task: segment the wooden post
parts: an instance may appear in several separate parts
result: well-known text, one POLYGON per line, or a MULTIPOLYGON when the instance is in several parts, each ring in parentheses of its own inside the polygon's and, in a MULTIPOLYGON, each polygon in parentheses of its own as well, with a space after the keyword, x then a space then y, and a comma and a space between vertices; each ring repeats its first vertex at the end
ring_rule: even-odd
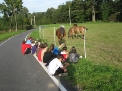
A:
POLYGON ((43 30, 43 40, 44 38, 44 28, 43 30))
POLYGON ((86 30, 85 28, 84 35, 84 56, 86 59, 86 49, 85 44, 86 46, 85 41, 86 34, 86 30))
POLYGON ((55 26, 54 28, 54 43, 56 46, 56 42, 55 33, 55 26))

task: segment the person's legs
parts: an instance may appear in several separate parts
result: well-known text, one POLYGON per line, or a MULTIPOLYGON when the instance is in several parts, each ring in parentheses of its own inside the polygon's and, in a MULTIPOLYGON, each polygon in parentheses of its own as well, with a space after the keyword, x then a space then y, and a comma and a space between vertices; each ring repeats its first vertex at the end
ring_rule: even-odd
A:
POLYGON ((54 74, 54 76, 58 75, 58 74, 66 72, 66 70, 64 70, 59 67, 54 74))
POLYGON ((65 72, 67 72, 67 69, 64 69, 64 72, 59 74, 59 76, 65 76, 69 74, 65 72))
POLYGON ((27 48, 25 52, 25 54, 31 53, 31 48, 27 48))

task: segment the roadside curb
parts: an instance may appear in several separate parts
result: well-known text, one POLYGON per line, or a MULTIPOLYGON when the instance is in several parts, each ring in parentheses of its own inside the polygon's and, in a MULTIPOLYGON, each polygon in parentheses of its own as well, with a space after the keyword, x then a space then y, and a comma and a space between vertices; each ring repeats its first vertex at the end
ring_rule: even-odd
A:
POLYGON ((55 77, 56 76, 53 76, 49 74, 47 69, 42 62, 39 62, 37 56, 35 55, 33 55, 38 62, 43 68, 51 78, 55 83, 61 90, 62 91, 67 91, 64 87, 55 77))

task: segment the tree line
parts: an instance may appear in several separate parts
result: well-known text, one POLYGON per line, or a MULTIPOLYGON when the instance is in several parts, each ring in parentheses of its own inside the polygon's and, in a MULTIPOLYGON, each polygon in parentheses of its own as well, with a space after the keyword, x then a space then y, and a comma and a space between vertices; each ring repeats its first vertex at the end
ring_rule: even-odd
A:
POLYGON ((3 17, 0 17, 0 30, 5 30, 7 31, 11 29, 13 30, 22 29, 28 29, 33 27, 36 25, 50 24, 63 23, 70 23, 68 22, 77 23, 90 22, 90 21, 94 22, 98 21, 109 22, 121 22, 122 20, 122 8, 121 10, 122 4, 122 0, 76 0, 68 1, 64 4, 59 5, 57 9, 53 8, 54 7, 48 8, 46 12, 33 12, 32 14, 30 13, 29 12, 27 8, 22 6, 23 3, 22 0, 4 0, 4 2, 0 4, 0 10, 3 15, 3 17))

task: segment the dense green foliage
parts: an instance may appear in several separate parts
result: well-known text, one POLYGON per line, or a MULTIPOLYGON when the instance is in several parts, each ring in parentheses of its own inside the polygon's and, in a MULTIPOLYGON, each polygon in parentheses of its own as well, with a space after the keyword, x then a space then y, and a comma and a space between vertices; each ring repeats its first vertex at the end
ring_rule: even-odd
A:
POLYGON ((27 27, 31 26, 30 19, 29 20, 30 15, 27 8, 22 6, 23 3, 22 0, 3 0, 5 1, 1 4, 0 5, 0 11, 3 15, 3 17, 0 17, 0 23, 1 23, 0 27, 0 31, 5 31, 3 30, 7 31, 12 30, 16 30, 17 32, 18 28, 20 30, 28 29, 27 27))
POLYGON ((122 14, 122 10, 120 8, 122 5, 122 1, 120 0, 113 0, 115 1, 111 0, 74 0, 70 1, 67 1, 66 4, 59 5, 57 9, 51 8, 49 8, 46 12, 42 12, 36 13, 36 17, 37 17, 36 19, 37 25, 49 24, 62 23, 66 23, 70 22, 70 18, 72 23, 79 23, 93 21, 93 22, 97 21, 110 22, 121 22, 122 20, 122 18, 120 17, 122 14), (70 15, 69 13, 70 10, 70 15))
POLYGON ((69 23, 70 21, 73 23, 77 23, 88 22, 93 21, 93 22, 97 21, 106 22, 121 22, 122 20, 122 8, 121 10, 122 4, 122 0, 76 0, 68 1, 64 4, 59 5, 57 9, 53 8, 48 8, 46 12, 35 12, 31 14, 29 12, 27 8, 22 6, 22 0, 3 0, 5 1, 1 4, 0 5, 0 11, 3 15, 3 17, 0 17, 0 23, 2 23, 0 26, 0 31, 4 30, 8 31, 10 29, 18 31, 16 30, 19 29, 26 29, 26 26, 31 26, 35 27, 37 25, 51 24, 62 23, 69 23))

